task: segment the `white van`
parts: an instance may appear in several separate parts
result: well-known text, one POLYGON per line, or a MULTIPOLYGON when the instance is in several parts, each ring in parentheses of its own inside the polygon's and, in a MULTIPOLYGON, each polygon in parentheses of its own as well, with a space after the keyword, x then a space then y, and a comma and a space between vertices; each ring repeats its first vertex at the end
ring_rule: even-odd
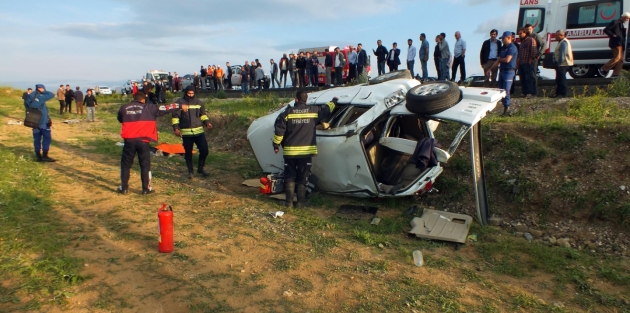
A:
MULTIPOLYGON (((587 78, 595 76, 598 68, 602 66, 613 56, 608 46, 608 36, 602 31, 610 22, 620 18, 624 11, 630 11, 630 0, 550 0, 548 4, 546 0, 520 0, 520 8, 518 24, 519 28, 527 24, 534 25, 534 31, 547 38, 548 46, 543 61, 543 67, 548 68, 553 68, 553 55, 557 44, 554 35, 557 30, 565 30, 566 36, 571 42, 574 58, 574 65, 569 73, 572 78, 587 78)), ((630 67, 629 60, 626 56, 625 67, 630 67)))

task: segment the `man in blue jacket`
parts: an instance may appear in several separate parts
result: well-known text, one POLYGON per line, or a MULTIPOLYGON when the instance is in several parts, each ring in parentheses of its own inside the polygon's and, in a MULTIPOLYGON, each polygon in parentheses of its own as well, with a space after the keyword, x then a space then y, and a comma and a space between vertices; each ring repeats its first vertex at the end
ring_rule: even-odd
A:
POLYGON ((45 102, 55 97, 53 93, 46 90, 44 84, 36 84, 36 91, 28 95, 24 103, 27 109, 31 109, 34 108, 40 110, 42 114, 38 128, 33 128, 34 146, 35 153, 38 162, 55 162, 55 160, 49 157, 48 154, 50 146, 52 140, 51 135, 51 130, 52 122, 49 116, 48 110, 45 102))

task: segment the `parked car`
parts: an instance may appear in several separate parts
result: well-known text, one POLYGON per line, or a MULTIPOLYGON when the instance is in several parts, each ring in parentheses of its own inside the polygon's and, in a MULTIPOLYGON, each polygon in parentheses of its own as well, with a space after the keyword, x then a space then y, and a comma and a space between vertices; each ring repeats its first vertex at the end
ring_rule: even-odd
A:
POLYGON ((111 89, 109 87, 105 86, 97 86, 95 89, 96 96, 97 95, 111 95, 112 93, 111 89))
POLYGON ((151 70, 146 73, 145 78, 146 79, 151 82, 155 84, 156 79, 157 80, 161 80, 164 82, 166 89, 170 89, 170 84, 168 80, 168 73, 163 71, 164 70, 151 70))
POLYGON ((131 94, 132 92, 132 87, 134 83, 138 83, 138 90, 142 90, 143 85, 141 80, 129 80, 122 86, 121 91, 121 93, 124 94, 131 94))
MULTIPOLYGON (((440 163, 446 163, 453 154, 465 135, 470 132, 471 154, 473 161, 473 174, 477 203, 478 218, 484 225, 488 215, 488 208, 483 171, 480 121, 496 106, 498 101, 505 97, 505 90, 458 87, 455 83, 446 81, 428 82, 423 84, 411 78, 407 70, 404 76, 397 71, 385 74, 372 79, 369 84, 329 89, 309 94, 307 105, 323 105, 335 97, 339 99, 331 117, 318 126, 317 135, 318 156, 313 158, 311 173, 317 178, 316 187, 323 192, 358 197, 401 197, 418 195, 430 190, 443 169, 440 163), (439 124, 438 120, 462 124, 462 128, 450 144, 446 143, 447 151, 437 147, 433 148, 438 162, 436 166, 420 169, 411 163, 411 157, 418 145, 426 138, 433 138, 439 124)), ((280 174, 284 170, 283 153, 274 154, 271 143, 274 133, 274 120, 285 108, 255 120, 248 129, 247 137, 256 158, 264 173, 280 174)))

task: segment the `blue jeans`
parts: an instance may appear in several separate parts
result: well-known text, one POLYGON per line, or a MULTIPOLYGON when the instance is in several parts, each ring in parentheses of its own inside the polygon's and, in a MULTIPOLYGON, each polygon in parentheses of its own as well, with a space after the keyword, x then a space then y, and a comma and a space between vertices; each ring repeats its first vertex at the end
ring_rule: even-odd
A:
POLYGON ((510 90, 512 86, 514 79, 515 75, 515 71, 513 69, 511 70, 505 70, 501 69, 499 75, 499 81, 498 79, 499 89, 504 89, 506 93, 506 97, 502 100, 502 102, 505 107, 509 107, 510 103, 510 90))
POLYGON ((383 61, 379 61, 378 64, 378 74, 379 76, 383 74, 385 74, 385 63, 387 62, 383 61))
POLYGON ((415 78, 414 70, 415 60, 409 61, 408 59, 407 64, 407 69, 410 71, 412 78, 415 78))
POLYGON ((422 78, 424 80, 428 78, 428 74, 427 61, 421 60, 422 78))
POLYGON ((306 68, 305 71, 306 74, 305 85, 310 85, 311 83, 311 70, 310 68, 306 68))
POLYGON ((242 92, 244 95, 248 95, 250 92, 249 88, 249 84, 246 82, 242 82, 241 85, 242 92))
POLYGON ((535 78, 533 75, 533 68, 532 64, 527 63, 519 65, 519 73, 522 91, 522 95, 536 95, 535 84, 535 78))
POLYGON ((448 64, 449 58, 443 58, 441 59, 440 60, 441 69, 442 79, 440 80, 450 80, 449 69, 448 64))
POLYGON ((46 129, 36 128, 31 132, 33 133, 34 143, 34 149, 36 153, 40 152, 40 150, 47 151, 49 150, 52 139, 51 134, 51 130, 50 128, 46 129), (43 137, 43 141, 42 143, 42 139, 43 137))

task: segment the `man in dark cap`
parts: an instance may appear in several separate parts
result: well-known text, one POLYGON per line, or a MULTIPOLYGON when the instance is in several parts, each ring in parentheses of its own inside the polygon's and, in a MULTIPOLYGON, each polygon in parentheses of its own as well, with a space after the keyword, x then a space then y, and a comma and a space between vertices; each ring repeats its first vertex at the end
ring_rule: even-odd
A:
POLYGON ((51 130, 52 122, 49 116, 48 107, 47 109, 46 101, 55 97, 54 94, 46 90, 44 84, 36 84, 36 91, 29 94, 26 98, 24 103, 27 109, 37 109, 42 113, 38 128, 33 128, 34 148, 37 162, 55 162, 55 160, 49 157, 48 154, 52 139, 51 134, 51 130))
POLYGON ((193 151, 193 145, 196 145, 199 153, 197 172, 204 177, 210 176, 204 169, 206 159, 208 155, 208 147, 204 127, 211 129, 212 127, 206 114, 204 105, 200 100, 195 98, 195 88, 189 85, 184 92, 184 97, 179 99, 176 103, 182 105, 188 105, 188 111, 179 110, 172 114, 172 125, 175 133, 178 137, 182 137, 189 179, 194 178, 192 153, 193 151))

